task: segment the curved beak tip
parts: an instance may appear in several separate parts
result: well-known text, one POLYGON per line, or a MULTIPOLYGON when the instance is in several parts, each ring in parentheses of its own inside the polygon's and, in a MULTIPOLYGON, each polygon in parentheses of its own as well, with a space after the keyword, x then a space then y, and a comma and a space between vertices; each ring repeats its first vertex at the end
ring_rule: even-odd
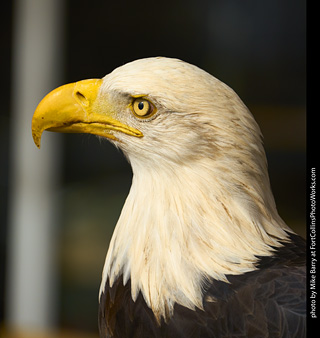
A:
POLYGON ((40 149, 41 143, 41 134, 40 136, 34 132, 32 134, 33 140, 38 149, 40 149))
POLYGON ((45 126, 42 126, 41 128, 41 121, 43 121, 43 115, 42 117, 37 114, 38 108, 41 102, 40 102, 33 116, 31 125, 32 137, 34 142, 37 147, 38 148, 40 149, 42 133, 43 133, 43 130, 45 130, 45 126))

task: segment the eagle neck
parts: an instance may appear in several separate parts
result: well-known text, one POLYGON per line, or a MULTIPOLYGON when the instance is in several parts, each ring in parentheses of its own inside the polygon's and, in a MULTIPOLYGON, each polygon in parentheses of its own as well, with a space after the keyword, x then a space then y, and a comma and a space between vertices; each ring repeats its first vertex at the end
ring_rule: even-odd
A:
POLYGON ((237 275, 256 269, 257 257, 270 255, 274 247, 280 246, 280 241, 286 239, 285 225, 276 212, 272 196, 256 196, 251 194, 247 181, 242 184, 216 179, 221 176, 217 168, 210 167, 205 163, 197 163, 197 167, 180 166, 177 171, 168 165, 164 168, 138 167, 132 164, 134 175, 131 189, 122 211, 112 238, 106 260, 101 288, 102 292, 108 279, 111 286, 118 277, 123 275, 124 283, 131 281, 132 297, 135 301, 140 291, 158 319, 162 317, 166 318, 172 314, 174 304, 177 303, 192 309, 196 307, 202 308, 204 283, 211 279, 227 281, 226 275, 237 275), (269 203, 268 209, 263 203, 269 203), (237 187, 235 191, 229 187, 237 187))

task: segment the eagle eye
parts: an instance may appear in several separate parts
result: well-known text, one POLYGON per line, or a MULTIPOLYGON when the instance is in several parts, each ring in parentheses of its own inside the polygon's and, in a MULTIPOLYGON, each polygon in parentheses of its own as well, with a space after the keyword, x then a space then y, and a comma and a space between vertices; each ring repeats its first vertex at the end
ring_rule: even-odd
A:
POLYGON ((135 99, 132 104, 132 108, 133 112, 137 117, 144 118, 150 117, 155 111, 156 110, 153 104, 149 101, 144 98, 140 98, 142 97, 135 99))

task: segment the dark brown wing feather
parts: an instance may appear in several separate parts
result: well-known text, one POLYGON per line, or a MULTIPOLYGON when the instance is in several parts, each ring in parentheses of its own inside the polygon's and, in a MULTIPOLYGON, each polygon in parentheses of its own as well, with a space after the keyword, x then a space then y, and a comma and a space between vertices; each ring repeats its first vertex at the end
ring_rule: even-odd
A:
POLYGON ((204 295, 204 311, 198 309, 193 311, 178 305, 175 306, 174 314, 168 323, 157 324, 151 309, 147 306, 141 294, 134 303, 131 297, 130 281, 124 286, 122 282, 122 276, 115 282, 112 288, 108 287, 108 280, 105 290, 100 299, 99 320, 100 336, 104 338, 109 337, 184 337, 213 337, 217 338, 230 337, 262 337, 296 337, 302 338, 306 336, 306 328, 305 281, 306 277, 305 264, 305 241, 296 235, 291 235, 291 242, 276 250, 272 257, 261 257, 257 270, 241 275, 228 275, 229 284, 213 280, 208 282, 204 295), (205 301, 207 295, 217 300, 211 303, 205 301))

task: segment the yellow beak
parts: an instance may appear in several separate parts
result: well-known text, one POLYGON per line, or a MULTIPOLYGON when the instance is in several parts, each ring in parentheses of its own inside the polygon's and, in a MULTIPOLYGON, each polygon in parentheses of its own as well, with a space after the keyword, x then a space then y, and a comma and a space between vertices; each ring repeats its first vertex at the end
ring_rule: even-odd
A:
POLYGON ((120 122, 114 118, 115 112, 105 98, 101 100, 98 95, 103 79, 91 79, 69 84, 59 87, 46 95, 36 108, 32 121, 32 135, 35 143, 39 149, 40 147, 41 136, 44 130, 59 132, 74 133, 86 133, 93 134, 115 140, 116 138, 111 131, 119 131, 132 136, 141 137, 144 135, 138 130, 128 126, 120 122))

